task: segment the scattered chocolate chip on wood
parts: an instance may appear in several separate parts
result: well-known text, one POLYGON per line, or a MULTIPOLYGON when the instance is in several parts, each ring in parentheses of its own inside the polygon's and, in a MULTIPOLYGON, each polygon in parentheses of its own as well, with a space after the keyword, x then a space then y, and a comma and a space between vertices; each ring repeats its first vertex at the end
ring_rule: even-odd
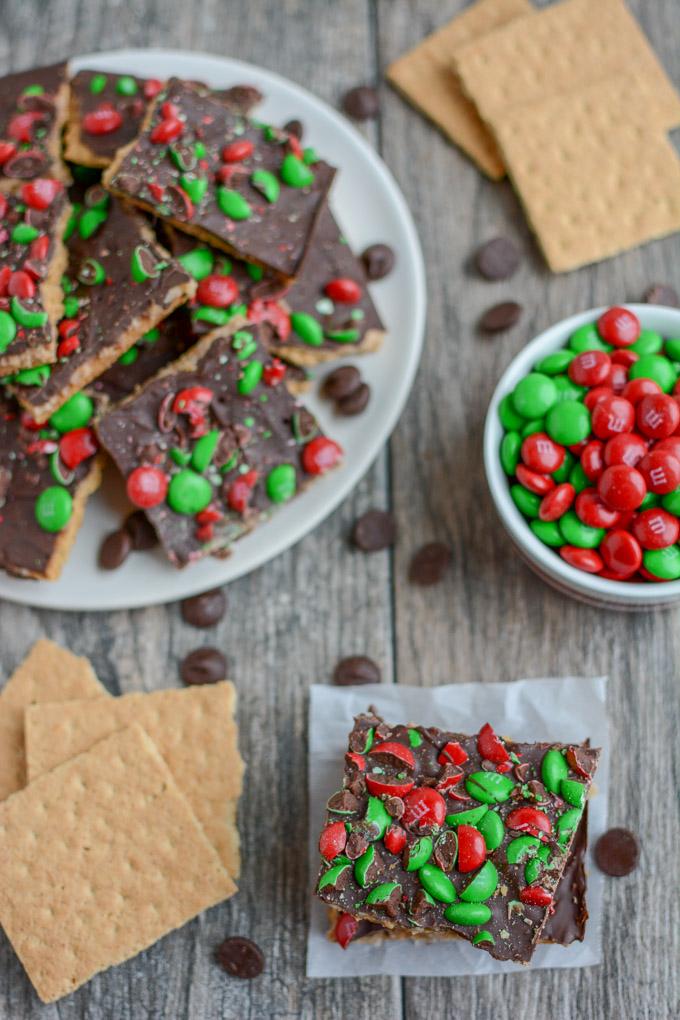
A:
POLYGON ((215 647, 202 647, 189 652, 180 663, 180 674, 184 683, 189 686, 216 683, 226 679, 227 673, 227 662, 225 656, 215 647))
POLYGON ((637 836, 632 832, 623 828, 612 828, 603 834, 596 843, 594 850, 595 861, 602 872, 613 877, 622 877, 628 875, 637 867, 640 853, 640 846, 637 836))
POLYGON ((186 599, 181 602, 181 608, 182 616, 185 622, 197 628, 208 628, 217 624, 224 617, 226 610, 226 597, 222 589, 214 589, 186 599))
POLYGON ((381 679, 380 667, 371 659, 365 656, 350 656, 339 661, 334 670, 333 680, 336 685, 345 686, 379 683, 381 679))
POLYGON ((366 248, 360 257, 362 261, 369 281, 375 281, 385 278, 392 270, 395 263, 395 253, 391 247, 383 243, 376 243, 366 248))
POLYGON ((156 532, 143 511, 139 510, 131 513, 125 521, 124 528, 130 536, 133 550, 138 551, 145 551, 155 547, 158 543, 156 532))
POLYGON ((646 303, 671 307, 678 307, 680 304, 680 300, 676 291, 672 286, 665 284, 653 284, 646 291, 643 299, 646 303))
POLYGON ((123 529, 119 529, 106 536, 100 547, 98 561, 101 568, 105 570, 114 570, 122 566, 133 548, 129 533, 123 529))
POLYGON ((390 512, 377 509, 370 509, 363 514, 355 521, 352 531, 352 542, 360 550, 368 553, 383 550, 393 545, 396 537, 396 526, 394 518, 390 512))
POLYGON ((522 313, 522 306, 515 302, 509 301, 502 302, 488 309, 482 316, 479 322, 479 327, 483 332, 494 333, 508 330, 518 322, 522 313))
POLYGON ((298 119, 292 119, 285 124, 283 130, 294 137, 299 141, 302 139, 304 131, 303 123, 298 119))
POLYGON ((377 90, 369 85, 360 85, 352 88, 343 95, 341 104, 344 112, 354 120, 363 121, 374 119, 379 114, 379 98, 377 90))
POLYGON ((448 546, 440 542, 432 542, 424 545, 414 554, 409 567, 409 579, 411 583, 422 586, 431 586, 442 581, 451 564, 452 554, 448 546))
POLYGON ((244 979, 252 979, 257 977, 263 972, 265 961, 264 956, 258 945, 248 938, 243 936, 233 936, 224 940, 215 951, 215 958, 222 968, 233 977, 244 979))
POLYGON ((478 271, 486 279, 490 281, 496 281, 508 279, 513 276, 519 267, 521 259, 519 250, 512 240, 505 237, 497 237, 488 241, 478 249, 475 260, 478 271))

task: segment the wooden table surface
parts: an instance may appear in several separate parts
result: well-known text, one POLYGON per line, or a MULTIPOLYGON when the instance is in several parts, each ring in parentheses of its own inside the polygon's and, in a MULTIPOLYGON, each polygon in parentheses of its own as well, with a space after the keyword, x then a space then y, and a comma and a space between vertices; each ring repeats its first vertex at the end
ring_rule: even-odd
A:
MULTIPOLYGON (((0 71, 16 70, 75 54, 130 45, 177 47, 237 56, 280 72, 335 104, 344 89, 363 81, 380 84, 382 118, 366 130, 403 188, 419 229, 428 268, 429 304, 426 346, 413 394, 388 447, 354 493, 333 516, 292 550, 228 588, 229 613, 215 631, 203 634, 182 623, 177 606, 103 615, 67 614, 0 604, 0 671, 7 676, 37 636, 46 635, 89 657, 112 693, 177 684, 179 657, 203 641, 226 651, 240 698, 241 747, 249 767, 240 814, 245 859, 239 895, 168 937, 134 961, 98 977, 67 1000, 42 1008, 4 936, 0 936, 0 1018, 77 1020, 265 1020, 275 1018, 378 1020, 552 1018, 559 1020, 657 1020, 678 1015, 678 659, 680 655, 680 611, 628 614, 593 612, 550 591, 517 560, 494 517, 482 475, 481 439, 485 409, 495 381, 516 352, 539 330, 577 309, 640 297, 650 282, 680 283, 680 240, 677 236, 568 276, 551 276, 532 242, 510 186, 491 183, 383 83, 383 69, 392 60, 466 4, 461 0, 4 0, 0 22, 0 71), (605 964, 595 969, 545 971, 484 978, 306 980, 305 943, 308 910, 306 762, 307 687, 312 682, 327 682, 339 656, 366 653, 380 662, 385 681, 424 685, 547 675, 608 673, 612 741, 610 822, 633 826, 644 840, 641 864, 634 878, 608 881, 604 919, 605 964), (524 266, 510 284, 487 284, 471 275, 466 264, 479 242, 502 232, 517 239, 525 252, 524 266), (211 961, 211 948, 228 933, 244 933, 261 944, 267 959, 265 975, 252 983, 227 979, 211 961), (395 510, 400 536, 393 552, 364 556, 349 549, 346 536, 355 517, 371 505, 395 510), (406 582, 409 557, 421 543, 436 538, 452 545, 454 566, 445 584, 419 591, 406 582), (482 339, 474 329, 481 311, 503 298, 518 298, 526 307, 520 325, 498 339, 482 339)), ((677 0, 630 1, 672 77, 680 83, 677 0)))

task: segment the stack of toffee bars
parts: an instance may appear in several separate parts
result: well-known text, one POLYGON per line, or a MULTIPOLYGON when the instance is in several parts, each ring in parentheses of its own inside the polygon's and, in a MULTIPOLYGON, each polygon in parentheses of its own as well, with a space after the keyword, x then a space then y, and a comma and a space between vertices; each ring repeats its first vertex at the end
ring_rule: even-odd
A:
POLYGON ((587 918, 585 862, 587 843, 587 800, 601 751, 587 745, 524 743, 499 738, 488 723, 474 736, 411 725, 390 726, 372 711, 357 717, 349 737, 342 788, 330 797, 319 845, 322 860, 316 894, 330 907, 331 937, 344 948, 354 939, 417 938, 424 939, 462 938, 500 960, 528 964, 537 945, 544 942, 566 945, 583 940, 587 918))
POLYGON ((20 577, 58 578, 80 525, 88 496, 98 487, 105 454, 117 465, 132 503, 147 514, 171 563, 181 566, 209 554, 225 555, 236 539, 340 460, 342 453, 299 400, 311 364, 378 348, 385 333, 368 291, 365 270, 347 244, 327 202, 335 171, 293 133, 247 117, 262 95, 243 84, 219 92, 197 82, 157 80, 88 69, 69 78, 65 63, 4 77, 0 95, 0 568, 20 577))

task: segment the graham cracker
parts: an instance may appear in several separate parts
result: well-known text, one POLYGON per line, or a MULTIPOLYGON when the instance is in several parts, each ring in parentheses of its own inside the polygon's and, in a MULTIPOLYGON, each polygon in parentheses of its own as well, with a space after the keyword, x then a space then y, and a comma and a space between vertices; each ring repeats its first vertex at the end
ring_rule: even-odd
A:
POLYGON ((72 992, 98 972, 131 958, 205 909, 231 896, 237 889, 150 738, 136 723, 95 744, 92 748, 41 777, 0 805, 0 921, 42 1001, 52 1002, 72 992))
POLYGON ((648 105, 635 80, 616 77, 565 95, 504 111, 492 123, 510 175, 549 264, 556 273, 592 263, 680 229, 680 159, 660 129, 648 125, 648 105))
POLYGON ((157 747, 230 874, 238 877, 240 868, 238 832, 234 823, 235 803, 241 791, 244 766, 237 747, 237 728, 233 717, 237 694, 231 682, 143 693, 131 693, 116 698, 74 701, 29 707, 25 715, 26 745, 29 781, 89 748, 104 737, 136 722, 141 725, 157 747))
POLYGON ((563 0, 544 9, 515 20, 456 51, 454 61, 463 89, 474 101, 483 120, 495 124, 513 106, 551 98, 617 74, 625 79, 634 72, 647 99, 647 119, 650 125, 667 130, 680 124, 680 99, 638 24, 621 0, 563 0))
POLYGON ((99 682, 88 659, 77 656, 47 639, 40 639, 35 643, 27 656, 11 676, 0 693, 0 801, 24 786, 26 781, 26 765, 24 739, 24 711, 30 705, 42 702, 57 702, 72 699, 85 699, 105 696, 107 692, 99 682))
POLYGON ((455 143, 493 180, 504 177, 505 169, 494 139, 482 121, 475 106, 464 93, 453 67, 453 59, 456 48, 476 39, 516 18, 533 11, 529 0, 479 0, 392 63, 387 70, 387 78, 400 93, 438 127, 455 143))

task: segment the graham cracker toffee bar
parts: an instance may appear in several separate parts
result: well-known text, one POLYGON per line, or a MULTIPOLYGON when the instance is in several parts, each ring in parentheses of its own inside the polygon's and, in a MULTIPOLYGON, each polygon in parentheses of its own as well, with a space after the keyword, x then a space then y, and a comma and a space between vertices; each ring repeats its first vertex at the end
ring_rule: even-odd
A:
POLYGON ((68 174, 60 156, 60 137, 68 105, 68 87, 65 62, 11 74, 0 78, 0 179, 29 180, 40 177, 52 177, 68 182, 68 174))
POLYGON ((172 79, 148 112, 138 139, 122 149, 104 176, 104 184, 118 195, 146 209, 175 226, 233 254, 290 280, 298 273, 336 170, 308 150, 302 151, 296 138, 285 131, 236 115, 197 85, 172 79))
POLYGON ((266 352, 259 326, 232 324, 207 335, 181 359, 161 372, 136 394, 103 417, 98 426, 99 439, 125 478, 129 499, 146 512, 171 562, 179 567, 210 554, 225 555, 233 542, 259 523, 319 475, 339 463, 342 453, 340 447, 322 434, 314 417, 291 396, 284 384, 286 365, 266 352))
POLYGON ((390 726, 373 713, 357 717, 350 735, 343 786, 328 802, 327 820, 319 842, 322 863, 316 892, 323 901, 344 913, 396 930, 418 930, 424 933, 455 933, 499 959, 527 963, 542 936, 584 807, 600 751, 586 746, 502 741, 487 723, 475 737, 418 726, 390 726))

